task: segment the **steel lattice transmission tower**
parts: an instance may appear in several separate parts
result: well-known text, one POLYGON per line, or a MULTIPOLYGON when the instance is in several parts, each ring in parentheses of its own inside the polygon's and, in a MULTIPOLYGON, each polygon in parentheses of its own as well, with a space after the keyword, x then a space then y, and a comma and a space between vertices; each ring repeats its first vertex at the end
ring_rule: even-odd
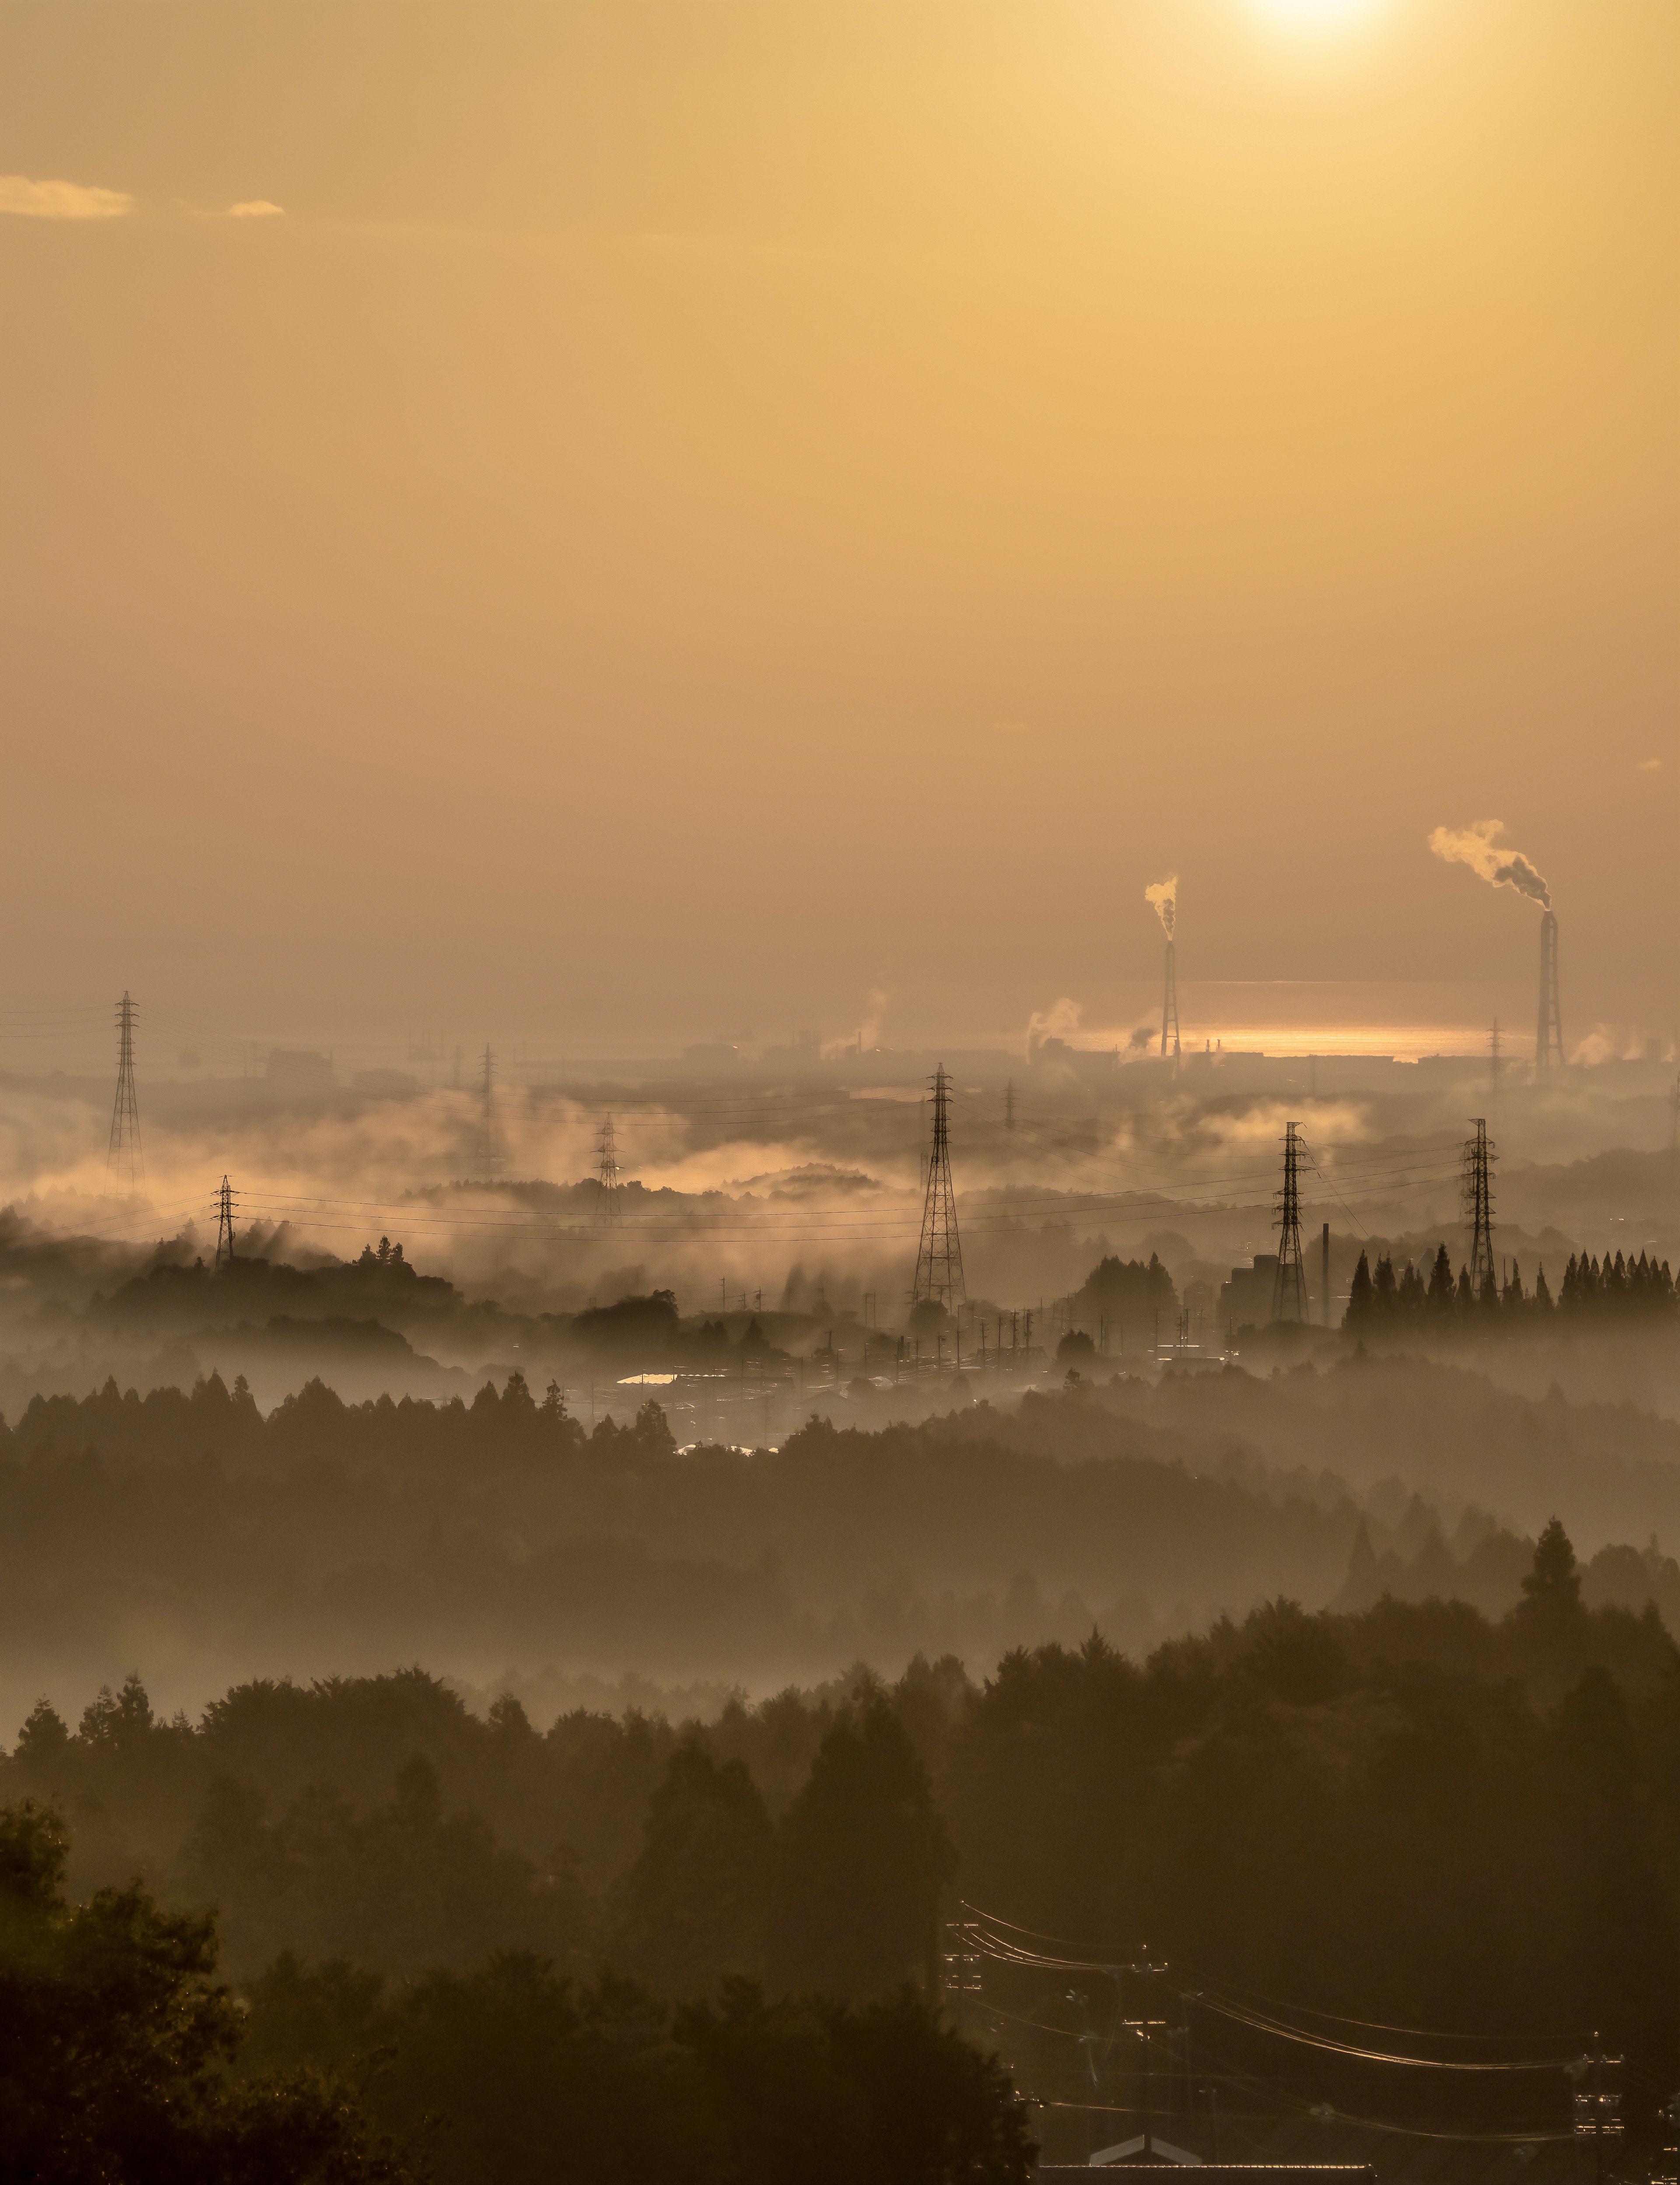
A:
POLYGON ((616 1227, 622 1222, 622 1205, 620 1163, 617 1155, 614 1119, 609 1113, 602 1125, 598 1137, 597 1178, 600 1190, 596 1220, 604 1226, 616 1227))
POLYGON ((1275 1224, 1281 1233, 1273 1303, 1273 1320, 1305 1323, 1308 1318, 1308 1298, 1300 1217, 1298 1175, 1300 1144, 1298 1123, 1288 1122, 1285 1130, 1283 1182, 1276 1198, 1277 1213, 1275 1224))
POLYGON ((228 1176, 225 1174, 215 1199, 218 1218, 218 1229, 213 1271, 218 1275, 226 1267, 231 1267, 234 1258, 234 1221, 237 1194, 231 1186, 228 1176))
POLYGON ((1554 913, 1549 908, 1543 912, 1540 925, 1539 998, 1535 1060, 1538 1070, 1563 1065, 1564 1058, 1560 1025, 1558 964, 1558 925, 1554 913))
POLYGON ((934 1302, 954 1315, 967 1300, 949 1150, 949 1079, 941 1065, 934 1075, 932 1148, 927 1178, 919 1246, 912 1298, 913 1305, 934 1302))
POLYGON ((1465 1145, 1462 1182, 1463 1217, 1472 1238, 1469 1271, 1472 1294, 1479 1298, 1485 1280, 1493 1273, 1492 1171, 1497 1158, 1488 1139, 1485 1119, 1473 1119, 1476 1136, 1465 1145))
POLYGON ((1175 941, 1170 932, 1165 944, 1164 1007, 1160 1052, 1164 1059, 1169 1053, 1176 1069, 1180 1060, 1180 1045, 1175 964, 1175 941))
POLYGON ((109 1143, 106 1189, 108 1194, 119 1187, 131 1194, 145 1185, 145 1175, 135 1081, 133 1033, 138 1011, 126 990, 115 1009, 119 1033, 119 1072, 109 1143))
POLYGON ((487 1175, 493 1172, 498 1163, 496 1120, 494 1087, 494 1057, 492 1047, 487 1042, 482 1059, 482 1081, 481 1158, 487 1175))

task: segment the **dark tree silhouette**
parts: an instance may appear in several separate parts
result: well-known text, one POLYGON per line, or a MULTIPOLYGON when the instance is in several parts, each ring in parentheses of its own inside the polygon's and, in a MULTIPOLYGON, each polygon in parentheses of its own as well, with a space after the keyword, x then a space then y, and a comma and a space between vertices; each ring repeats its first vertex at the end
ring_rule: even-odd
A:
POLYGON ((869 1693, 835 1720, 782 1825, 770 1947, 771 1970, 778 1985, 856 1998, 881 1994, 912 1975, 935 1983, 939 1895, 954 1869, 954 1856, 944 1824, 935 1810, 928 1774, 893 1709, 879 1693, 869 1693))

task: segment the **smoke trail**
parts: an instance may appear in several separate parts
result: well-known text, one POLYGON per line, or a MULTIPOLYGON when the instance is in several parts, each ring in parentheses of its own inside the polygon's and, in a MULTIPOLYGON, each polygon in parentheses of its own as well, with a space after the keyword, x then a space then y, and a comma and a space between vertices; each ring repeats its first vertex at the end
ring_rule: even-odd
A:
POLYGON ((1493 886, 1506 886, 1545 908, 1550 909, 1553 899, 1547 883, 1528 860, 1519 852, 1495 847, 1494 839, 1504 831, 1504 823, 1497 819, 1478 820, 1462 830, 1437 825, 1428 837, 1431 851, 1444 861, 1463 863, 1493 886))
POLYGON ((1178 876, 1175 872, 1159 883, 1147 887, 1144 892, 1145 900, 1156 908, 1168 938, 1173 938, 1175 925, 1178 876))

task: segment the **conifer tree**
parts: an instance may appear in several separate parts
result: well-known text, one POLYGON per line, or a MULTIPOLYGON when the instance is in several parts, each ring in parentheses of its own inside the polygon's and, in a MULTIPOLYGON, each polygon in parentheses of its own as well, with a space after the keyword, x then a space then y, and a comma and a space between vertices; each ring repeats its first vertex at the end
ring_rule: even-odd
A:
POLYGON ((1353 1277, 1343 1324, 1344 1327, 1363 1327, 1371 1320, 1374 1306, 1374 1288, 1367 1254, 1362 1250, 1353 1277))

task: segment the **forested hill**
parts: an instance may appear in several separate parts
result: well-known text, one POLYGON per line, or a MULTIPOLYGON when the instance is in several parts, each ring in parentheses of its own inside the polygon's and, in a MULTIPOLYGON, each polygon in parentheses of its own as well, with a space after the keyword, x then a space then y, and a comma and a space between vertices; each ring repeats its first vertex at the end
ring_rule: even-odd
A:
MULTIPOLYGON (((1494 1623, 1464 1604, 1384 1602, 1359 1615, 1310 1615, 1281 1601, 1130 1664, 1100 1640, 1013 1652, 978 1686, 956 1662, 918 1663, 891 1688, 862 1676, 837 1689, 728 1707, 711 1726, 570 1713, 544 1730, 508 1700, 482 1721, 425 1674, 237 1688, 193 1724, 156 1720, 138 1683, 91 1698, 76 1727, 40 1707, 0 1767, 0 1800, 47 1799, 75 1818, 72 1893, 139 1874, 170 1903, 219 1908, 232 1973, 248 1982, 270 2059, 339 2060, 389 2036, 428 2052, 424 1994, 459 2031, 475 2014, 558 2010, 554 1975, 626 1971, 672 1999, 711 1992, 726 1975, 859 1998, 926 1975, 939 1923, 964 1900, 1019 1930, 1148 1952, 1198 1988, 1287 1998, 1301 2009, 1465 2035, 1538 2027, 1555 2043, 1601 2033, 1646 2087, 1672 2087, 1680 2063, 1671 1997, 1680 1952, 1680 1657, 1655 1617, 1585 1607, 1570 1542, 1552 1526, 1534 1551, 1519 1607, 1494 1623), (516 1979, 489 1962, 511 1948, 549 1961, 516 1979)), ((1328 2101, 1353 2115, 1526 2130, 1568 2102, 1563 2081, 1397 2086, 1359 2062, 1203 2023, 1197 2068, 1234 2088, 1232 2111, 1328 2101)), ((1068 1971, 987 1964, 985 1996, 1047 2132, 1091 2096, 1068 1971)))
POLYGON ((1376 1594, 1459 1593, 1496 1616, 1514 1602, 1534 1535, 1554 1509, 1578 1532, 1582 1508, 1605 1511, 1586 1573, 1588 1598, 1680 1615, 1680 1573, 1652 1540, 1680 1534, 1680 1467, 1670 1461, 1676 1431, 1660 1422, 1504 1394, 1460 1369, 1353 1359, 1334 1372, 1075 1386, 1005 1411, 975 1404, 915 1427, 839 1430, 814 1418, 779 1450, 675 1450, 656 1404, 590 1431, 514 1377, 464 1403, 344 1402, 316 1383, 264 1417, 237 1384, 37 1400, 0 1439, 0 1701, 21 1708, 39 1691, 198 1662, 194 1697, 256 1673, 329 1674, 422 1657, 478 1684, 517 1665, 770 1686, 833 1674, 860 1656, 892 1674, 918 1649, 982 1664, 1010 1646, 1102 1631, 1130 1652, 1269 1596, 1359 1607, 1376 1594))

